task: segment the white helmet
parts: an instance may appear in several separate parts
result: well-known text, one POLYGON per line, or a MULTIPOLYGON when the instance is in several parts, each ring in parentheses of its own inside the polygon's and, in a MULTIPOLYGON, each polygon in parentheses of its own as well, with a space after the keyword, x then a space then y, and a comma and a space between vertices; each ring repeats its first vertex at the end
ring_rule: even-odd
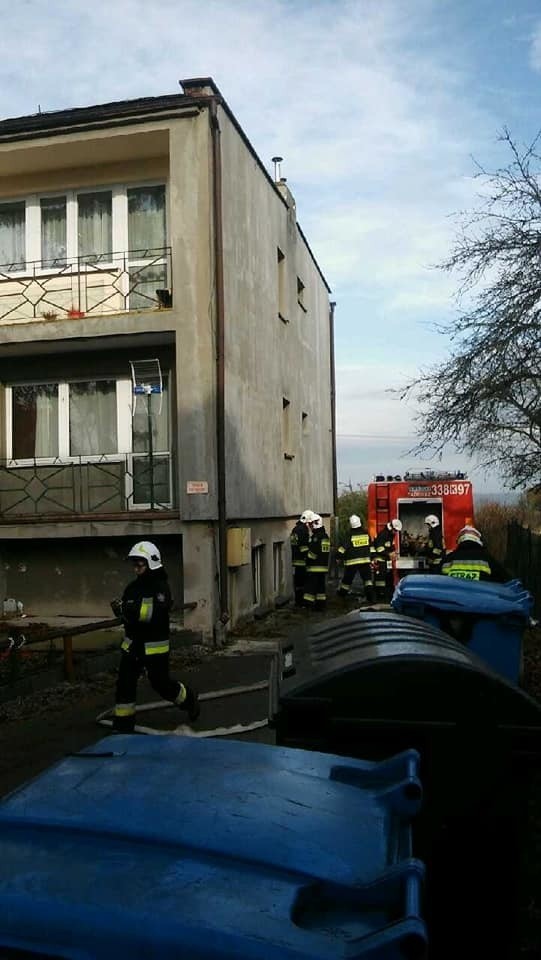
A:
POLYGON ((140 541, 133 546, 128 554, 128 558, 133 559, 142 559, 146 561, 150 570, 156 570, 162 566, 160 551, 152 542, 146 541, 140 541))
POLYGON ((361 518, 357 515, 351 515, 349 518, 350 527, 353 529, 361 528, 362 527, 362 523, 361 518))
POLYGON ((391 526, 394 531, 401 532, 402 530, 402 523, 400 519, 393 519, 391 522, 391 526))
POLYGON ((439 526, 440 522, 438 517, 434 515, 428 515, 425 519, 425 524, 432 528, 435 528, 439 526))
POLYGON ((311 522, 314 516, 313 511, 307 509, 301 514, 299 519, 302 523, 306 524, 311 522))
POLYGON ((322 517, 318 514, 313 513, 311 523, 313 529, 321 529, 323 526, 323 522, 322 517))
POLYGON ((474 542, 482 545, 482 535, 476 528, 470 525, 465 525, 459 532, 457 536, 457 544, 467 541, 474 542))

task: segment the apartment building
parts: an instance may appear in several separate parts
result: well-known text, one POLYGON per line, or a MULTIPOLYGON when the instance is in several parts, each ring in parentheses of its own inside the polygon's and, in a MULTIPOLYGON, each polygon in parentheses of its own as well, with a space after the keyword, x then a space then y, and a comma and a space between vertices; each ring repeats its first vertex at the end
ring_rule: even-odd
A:
POLYGON ((264 166, 211 78, 183 80, 182 93, 0 120, 0 589, 36 614, 109 615, 109 604, 131 573, 125 557, 135 539, 155 540, 163 553, 177 609, 184 612, 184 623, 210 640, 220 630, 259 609, 267 609, 292 591, 288 531, 305 507, 331 515, 336 491, 332 311, 329 289, 300 228, 288 185, 264 166))

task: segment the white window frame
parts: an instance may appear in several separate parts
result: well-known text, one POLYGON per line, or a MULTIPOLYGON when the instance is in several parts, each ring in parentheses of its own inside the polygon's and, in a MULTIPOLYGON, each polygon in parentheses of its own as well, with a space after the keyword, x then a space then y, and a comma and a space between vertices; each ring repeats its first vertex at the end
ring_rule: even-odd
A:
MULTIPOLYGON (((29 381, 12 383, 5 386, 5 438, 7 457, 7 466, 14 469, 23 467, 38 466, 68 465, 74 463, 109 463, 126 462, 125 491, 130 510, 149 510, 150 503, 133 503, 134 486, 133 482, 134 460, 146 458, 147 454, 133 451, 132 419, 133 389, 131 378, 82 376, 63 381, 45 378, 32 384, 56 384, 58 388, 58 430, 59 452, 56 457, 13 459, 13 387, 27 385, 29 381), (86 382, 90 380, 114 380, 116 385, 117 451, 109 454, 85 455, 72 456, 69 452, 70 444, 69 417, 69 383, 86 382)), ((173 482, 171 449, 153 451, 153 457, 169 457, 169 492, 173 491, 173 482)), ((167 389, 166 398, 168 405, 169 425, 171 425, 171 393, 167 389)), ((172 500, 160 505, 171 508, 172 500)))
MULTIPOLYGON (((132 189, 159 186, 163 186, 165 190, 166 231, 165 246, 170 246, 169 185, 168 181, 162 178, 157 179, 111 184, 99 184, 66 190, 60 189, 11 197, 0 197, 0 203, 25 202, 25 269, 18 271, 10 271, 10 278, 25 277, 29 274, 28 265, 32 262, 35 266, 35 273, 41 275, 55 273, 55 267, 47 266, 38 266, 42 261, 41 238, 41 200, 56 197, 66 197, 66 261, 76 261, 79 255, 78 244, 78 210, 77 197, 82 194, 101 192, 112 192, 112 246, 111 253, 128 251, 128 190, 132 189)), ((92 264, 80 264, 81 271, 87 269, 92 270, 92 264)), ((133 266, 144 265, 144 260, 133 261, 133 266)), ((101 261, 99 267, 108 267, 108 261, 101 261)))

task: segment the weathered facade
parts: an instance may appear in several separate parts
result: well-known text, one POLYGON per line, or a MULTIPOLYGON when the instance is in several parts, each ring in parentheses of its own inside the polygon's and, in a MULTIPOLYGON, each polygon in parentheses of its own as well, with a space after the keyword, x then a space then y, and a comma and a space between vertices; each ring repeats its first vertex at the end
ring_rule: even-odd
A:
POLYGON ((154 539, 163 552, 177 606, 185 610, 185 624, 211 638, 218 623, 232 622, 290 593, 288 535, 294 518, 307 506, 327 516, 333 512, 335 485, 332 314, 328 288, 296 221, 295 205, 285 183, 272 181, 211 79, 184 81, 181 94, 0 121, 0 513, 1 589, 39 614, 103 615, 129 574, 124 557, 134 539, 154 539), (151 397, 137 394, 142 360, 162 375, 151 397))

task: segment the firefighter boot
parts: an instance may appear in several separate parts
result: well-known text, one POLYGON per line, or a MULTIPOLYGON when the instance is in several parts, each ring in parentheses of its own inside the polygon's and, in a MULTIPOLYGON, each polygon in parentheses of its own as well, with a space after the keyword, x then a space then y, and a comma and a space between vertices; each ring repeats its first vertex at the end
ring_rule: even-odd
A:
POLYGON ((186 710, 189 723, 195 723, 199 717, 200 713, 200 705, 197 691, 193 688, 180 683, 180 691, 175 702, 182 710, 186 710))

